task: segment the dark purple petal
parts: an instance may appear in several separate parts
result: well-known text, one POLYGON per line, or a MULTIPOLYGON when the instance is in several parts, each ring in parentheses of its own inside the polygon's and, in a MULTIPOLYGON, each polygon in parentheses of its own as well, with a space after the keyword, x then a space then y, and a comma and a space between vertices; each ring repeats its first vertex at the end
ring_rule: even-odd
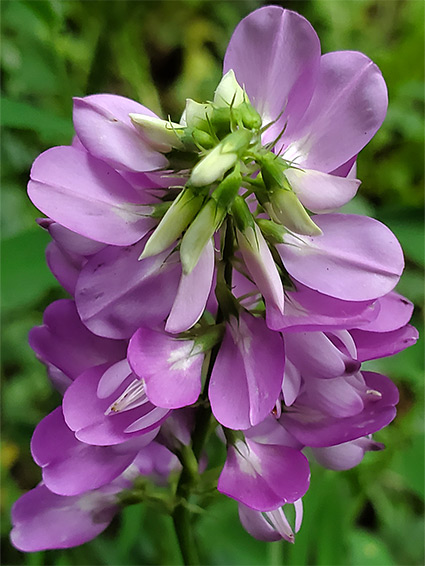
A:
POLYGON ((29 342, 31 347, 42 361, 52 364, 61 370, 69 377, 73 379, 88 368, 107 362, 113 362, 125 357, 127 344, 123 341, 112 340, 94 335, 82 324, 75 307, 75 301, 64 299, 50 304, 44 314, 43 325, 32 329, 29 334, 29 342))
POLYGON ((62 146, 50 149, 43 153, 34 161, 31 172, 31 179, 28 185, 28 193, 35 206, 52 219, 70 230, 88 238, 108 244, 123 246, 131 244, 141 239, 154 224, 151 218, 146 216, 138 194, 122 176, 108 165, 87 153, 70 146, 62 146))

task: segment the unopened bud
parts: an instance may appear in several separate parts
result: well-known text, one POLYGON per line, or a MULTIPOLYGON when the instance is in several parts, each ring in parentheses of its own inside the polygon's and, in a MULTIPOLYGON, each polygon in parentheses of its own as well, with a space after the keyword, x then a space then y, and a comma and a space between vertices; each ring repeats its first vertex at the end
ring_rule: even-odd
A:
POLYGON ((227 211, 229 210, 239 192, 242 182, 242 178, 239 165, 237 164, 234 171, 233 171, 227 175, 212 194, 212 198, 216 201, 219 207, 227 211))
POLYGON ((267 201, 262 203, 272 220, 283 225, 293 232, 304 235, 318 236, 322 234, 320 228, 314 223, 297 197, 290 187, 284 173, 287 166, 282 159, 270 153, 265 156, 261 165, 261 173, 267 192, 267 201))
POLYGON ((270 195, 270 202, 264 205, 270 217, 276 222, 280 223, 290 230, 298 234, 314 236, 321 235, 322 233, 321 229, 314 223, 293 191, 289 189, 278 189, 270 195))
POLYGON ((188 274, 192 271, 198 262, 204 248, 207 243, 212 237, 224 219, 226 211, 218 206, 216 200, 210 199, 204 206, 190 225, 182 239, 180 250, 180 255, 183 271, 183 273, 188 274))
POLYGON ((230 107, 235 108, 244 102, 246 96, 243 90, 237 81, 233 70, 231 69, 224 75, 215 92, 214 99, 215 105, 219 107, 230 107))
POLYGON ((207 132, 208 125, 208 121, 210 117, 213 110, 211 104, 205 103, 199 103, 191 99, 186 99, 186 106, 182 116, 182 123, 186 123, 189 128, 194 128, 201 129, 207 132))
POLYGON ((202 159, 199 161, 192 171, 190 179, 190 183, 195 187, 206 186, 211 184, 220 179, 231 167, 235 165, 239 158, 247 149, 251 140, 252 135, 248 130, 241 129, 227 135, 223 140, 202 159))
POLYGON ((236 196, 231 209, 234 220, 237 227, 240 232, 244 233, 248 228, 253 229, 255 228, 255 223, 252 215, 250 211, 248 206, 243 198, 239 196, 236 196))
POLYGON ((146 142, 154 149, 163 153, 168 153, 174 148, 179 149, 183 149, 183 144, 180 139, 184 128, 181 124, 178 124, 147 115, 131 113, 129 115, 133 123, 137 128, 146 142))
POLYGON ((256 221, 261 230, 264 235, 271 243, 276 244, 280 244, 285 242, 284 237, 286 233, 285 229, 282 225, 266 219, 258 218, 256 221))
POLYGON ((237 113, 242 121, 244 126, 249 129, 259 129, 262 124, 262 120, 260 115, 250 103, 245 100, 237 109, 237 113))
POLYGON ((145 247, 139 259, 143 259, 160 253, 169 247, 182 233, 196 215, 202 205, 203 197, 199 195, 195 195, 192 191, 185 189, 180 194, 167 211, 157 227, 147 242, 145 247))

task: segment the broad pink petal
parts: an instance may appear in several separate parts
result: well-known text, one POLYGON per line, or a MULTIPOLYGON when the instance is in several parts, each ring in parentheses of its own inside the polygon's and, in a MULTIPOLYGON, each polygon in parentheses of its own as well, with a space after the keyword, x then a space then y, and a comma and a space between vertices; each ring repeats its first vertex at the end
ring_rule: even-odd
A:
POLYGON ((115 362, 125 357, 127 344, 123 341, 112 340, 94 335, 82 323, 77 313, 74 301, 63 299, 53 303, 47 307, 43 319, 43 325, 32 329, 29 334, 29 342, 31 347, 42 361, 53 365, 61 370, 69 377, 73 379, 88 368, 107 362, 115 362))
POLYGON ((241 315, 238 323, 234 318, 228 326, 213 369, 209 389, 209 396, 213 414, 222 425, 234 429, 246 429, 261 422, 272 410, 280 393, 283 379, 284 367, 284 350, 282 338, 279 333, 269 330, 263 320, 255 318, 250 315, 241 315))
POLYGON ((143 241, 131 247, 109 247, 91 257, 81 272, 76 289, 76 304, 83 323, 96 334, 113 338, 129 338, 141 326, 157 326, 166 318, 174 301, 181 272, 179 264, 166 260, 170 251, 138 261, 145 243, 143 241))
POLYGON ((403 270, 404 264, 403 254, 399 243, 394 235, 386 226, 371 218, 357 215, 336 214, 314 215, 313 220, 323 231, 322 236, 296 236, 289 234, 285 235, 285 243, 276 245, 289 274, 306 286, 330 296, 351 301, 365 301, 383 296, 395 287, 403 270))
POLYGON ((308 462, 304 455, 300 451, 284 446, 259 444, 247 439, 244 441, 238 441, 235 446, 229 446, 226 462, 218 481, 218 490, 223 493, 252 508, 261 511, 269 511, 289 502, 293 502, 301 497, 307 491, 310 477, 308 462))
POLYGON ((193 340, 178 340, 164 333, 141 327, 133 336, 129 343, 128 354, 129 363, 136 375, 144 381, 147 396, 153 404, 159 407, 175 409, 195 403, 201 391, 201 371, 204 358, 204 354, 197 349, 193 340))
POLYGON ((75 432, 77 439, 85 443, 100 446, 110 446, 120 444, 138 436, 143 436, 147 443, 153 440, 161 423, 170 411, 154 407, 149 401, 140 406, 119 412, 106 414, 109 408, 135 379, 134 375, 129 376, 114 393, 105 398, 99 398, 97 394, 98 385, 101 378, 108 366, 98 366, 81 374, 68 389, 63 399, 63 414, 68 427, 75 432))
POLYGON ((28 185, 28 194, 35 206, 52 219, 70 230, 93 240, 115 245, 129 245, 141 239, 154 224, 151 218, 145 216, 137 192, 110 166, 87 153, 70 146, 53 147, 41 154, 32 165, 31 179, 28 185))
POLYGON ((18 549, 24 552, 35 552, 47 549, 60 548, 67 548, 80 545, 96 537, 109 525, 118 509, 118 502, 112 494, 104 493, 100 490, 77 496, 65 497, 53 493, 44 485, 39 485, 22 496, 14 505, 12 509, 12 522, 14 526, 11 533, 11 542, 18 549))
POLYGON ((104 161, 116 169, 140 172, 158 169, 167 165, 167 160, 162 154, 154 150, 146 143, 133 125, 129 116, 130 113, 138 113, 153 117, 157 117, 153 112, 136 102, 121 96, 106 94, 100 94, 79 98, 74 98, 74 109, 73 116, 74 126, 79 139, 90 154, 104 161))
POLYGON ((385 82, 379 69, 368 57, 359 52, 342 51, 325 54, 321 57, 319 78, 312 100, 302 119, 293 127, 289 126, 285 133, 283 142, 290 145, 288 153, 302 167, 325 172, 331 172, 352 158, 369 142, 381 125, 385 117, 388 100, 385 82))
POLYGON ((264 125, 278 118, 280 113, 284 111, 281 123, 297 121, 308 105, 316 82, 320 59, 320 43, 316 33, 309 22, 297 13, 274 6, 267 6, 255 11, 242 20, 236 28, 229 43, 224 60, 224 74, 232 68, 240 85, 245 88, 251 102, 262 116, 264 125))
MULTIPOLYGON (((133 461, 145 440, 135 442, 131 441, 117 447, 111 446, 95 446, 83 443, 76 439, 74 433, 65 425, 61 407, 59 407, 42 420, 36 428, 31 443, 31 449, 33 457, 36 463, 43 468, 43 481, 48 488, 55 493, 68 496, 77 495, 89 490, 98 488, 111 482, 123 472, 133 461)), ((146 440, 150 440, 147 436, 146 440)))

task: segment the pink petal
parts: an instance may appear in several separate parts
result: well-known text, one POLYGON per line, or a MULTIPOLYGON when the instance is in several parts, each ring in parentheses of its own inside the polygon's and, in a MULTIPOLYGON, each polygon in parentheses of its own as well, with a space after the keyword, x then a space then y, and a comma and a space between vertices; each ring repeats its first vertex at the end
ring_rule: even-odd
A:
POLYGON ((290 148, 292 158, 298 156, 296 162, 303 167, 325 172, 331 172, 352 158, 369 142, 381 125, 385 117, 388 102, 386 84, 379 69, 368 57, 358 52, 343 51, 325 54, 321 57, 319 79, 311 102, 301 121, 293 127, 288 127, 284 136, 284 144, 293 144, 290 148))
POLYGON ((28 185, 28 193, 35 206, 52 219, 78 234, 97 241, 115 245, 129 245, 141 239, 153 225, 152 219, 143 215, 143 207, 139 206, 140 199, 136 191, 110 166, 87 153, 69 146, 63 146, 50 149, 40 155, 34 162, 31 172, 31 179, 28 185))
POLYGON ((108 94, 101 94, 88 96, 84 98, 74 98, 74 110, 73 114, 74 126, 78 137, 89 153, 107 163, 115 169, 140 172, 158 169, 167 165, 167 160, 162 154, 152 149, 139 134, 129 118, 129 113, 138 113, 154 117, 157 116, 148 109, 135 101, 120 96, 108 94))
POLYGON ((320 236, 295 236, 288 233, 285 237, 285 243, 276 246, 290 275, 308 287, 330 296, 350 301, 364 301, 380 297, 392 290, 397 283, 403 270, 404 264, 403 254, 399 242, 389 229, 378 221, 368 217, 340 214, 326 214, 312 217, 324 233, 320 236))
POLYGON ((187 275, 182 273, 176 297, 165 327, 166 331, 172 333, 179 333, 189 329, 197 322, 204 312, 211 288, 213 280, 214 268, 214 249, 213 242, 211 239, 205 247, 195 268, 187 275))
POLYGON ((245 88, 251 102, 262 116, 265 124, 276 119, 283 110, 284 112, 281 123, 297 121, 307 107, 313 92, 318 72, 320 57, 320 43, 316 33, 309 22, 297 13, 274 6, 266 6, 250 14, 239 23, 229 43, 224 60, 224 74, 232 68, 240 85, 245 88))

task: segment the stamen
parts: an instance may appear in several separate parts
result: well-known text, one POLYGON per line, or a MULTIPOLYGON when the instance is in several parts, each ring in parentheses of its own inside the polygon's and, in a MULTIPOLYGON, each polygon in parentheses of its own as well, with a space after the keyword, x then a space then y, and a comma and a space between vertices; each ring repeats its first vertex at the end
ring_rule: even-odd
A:
POLYGON ((378 391, 373 389, 369 389, 367 390, 366 391, 366 395, 367 395, 376 399, 374 400, 378 400, 382 398, 382 394, 378 391))
POLYGON ((125 390, 108 408, 105 412, 105 416, 112 414, 120 413, 135 408, 144 404, 148 401, 145 390, 145 385, 143 380, 135 379, 125 390))

